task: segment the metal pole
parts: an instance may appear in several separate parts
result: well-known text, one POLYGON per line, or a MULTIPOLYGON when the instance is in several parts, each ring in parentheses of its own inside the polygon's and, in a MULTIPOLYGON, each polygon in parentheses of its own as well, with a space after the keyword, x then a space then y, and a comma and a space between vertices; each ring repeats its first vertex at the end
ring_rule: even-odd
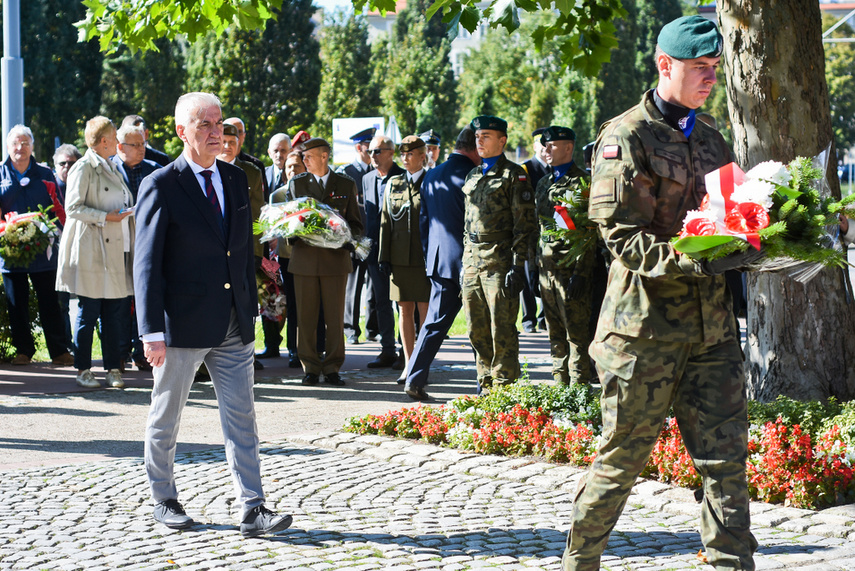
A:
POLYGON ((2 79, 2 130, 3 139, 2 156, 4 161, 7 155, 5 140, 6 135, 13 126, 24 123, 24 86, 23 61, 21 57, 20 38, 20 0, 3 0, 3 39, 4 51, 0 68, 2 79))

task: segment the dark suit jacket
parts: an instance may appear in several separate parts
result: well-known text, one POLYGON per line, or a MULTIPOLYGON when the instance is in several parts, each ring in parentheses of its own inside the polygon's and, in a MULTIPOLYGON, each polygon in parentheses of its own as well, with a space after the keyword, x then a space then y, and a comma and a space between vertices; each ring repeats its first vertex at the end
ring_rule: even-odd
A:
MULTIPOLYGON (((129 189, 133 192, 133 190, 130 185, 128 173, 126 171, 124 163, 118 155, 114 155, 110 159, 117 167, 129 189)), ((161 168, 161 165, 153 161, 146 159, 141 162, 142 168, 143 179, 150 174, 161 168)), ((134 195, 134 200, 136 200, 136 195, 134 195)), ((142 181, 140 183, 141 186, 142 181)))
MULTIPOLYGON (((331 172, 325 189, 321 189, 313 175, 309 173, 302 173, 292 178, 289 182, 287 194, 296 198, 309 196, 334 208, 347 222, 354 237, 363 236, 363 226, 357 205, 355 183, 348 177, 331 172)), ((348 274, 353 271, 350 252, 342 248, 334 249, 311 246, 299 239, 293 246, 288 268, 293 275, 326 276, 348 274)))
POLYGON ((378 260, 378 249, 381 220, 381 213, 383 202, 383 192, 387 181, 391 177, 407 173, 404 169, 395 163, 385 178, 381 178, 378 171, 374 169, 364 175, 362 180, 363 190, 365 222, 364 221, 365 235, 372 240, 372 247, 367 262, 376 264, 378 260))
POLYGON ((422 184, 420 218, 419 222, 421 238, 426 264, 426 274, 430 276, 458 280, 462 266, 464 217, 464 195, 462 191, 466 176, 476 165, 467 157, 454 152, 443 163, 428 171, 422 184))
POLYGON ((254 341, 254 323, 257 307, 252 240, 252 223, 246 176, 240 168, 216 160, 223 183, 228 236, 224 236, 215 212, 182 153, 178 159, 144 179, 140 187, 136 211, 136 234, 134 268, 134 283, 140 335, 164 331, 168 347, 203 348, 220 346, 226 336, 232 308, 236 311, 242 343, 254 341))
POLYGON ((551 169, 548 165, 544 165, 534 157, 531 158, 523 164, 523 166, 527 172, 532 189, 536 189, 539 181, 545 176, 551 173, 551 169))
POLYGON ((282 173, 282 180, 280 185, 276 183, 280 181, 273 181, 274 173, 274 166, 272 165, 265 168, 264 174, 266 182, 271 194, 280 187, 285 186, 284 177, 284 170, 282 173))
POLYGON ((161 151, 155 149, 146 145, 146 150, 144 158, 153 162, 161 166, 165 166, 169 164, 171 160, 167 154, 161 151))

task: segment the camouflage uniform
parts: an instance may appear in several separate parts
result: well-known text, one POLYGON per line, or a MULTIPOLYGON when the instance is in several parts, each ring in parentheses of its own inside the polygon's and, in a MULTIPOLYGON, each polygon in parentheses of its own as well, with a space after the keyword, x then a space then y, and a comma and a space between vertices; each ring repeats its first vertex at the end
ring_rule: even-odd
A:
POLYGON ((698 121, 688 138, 667 124, 653 102, 652 91, 645 94, 640 104, 602 126, 595 149, 589 217, 600 225, 600 233, 613 256, 606 295, 590 353, 596 363, 602 385, 603 443, 585 479, 579 485, 563 560, 564 570, 597 570, 604 547, 637 478, 646 463, 671 404, 687 448, 703 481, 701 536, 710 563, 717 569, 754 570, 753 556, 757 543, 750 531, 748 495, 745 472, 747 453, 747 410, 741 351, 724 276, 703 276, 697 263, 677 253, 668 242, 680 230, 687 210, 697 209, 705 192, 704 175, 730 162, 730 153, 720 133, 698 121))
POLYGON ((574 163, 559 181, 554 181, 554 174, 549 174, 540 180, 535 195, 536 212, 541 228, 537 249, 537 260, 540 271, 540 292, 549 335, 553 378, 566 385, 572 382, 589 382, 592 377, 588 347, 590 343, 589 323, 592 305, 593 269, 596 251, 592 250, 570 266, 560 265, 569 248, 566 244, 542 231, 546 228, 553 228, 554 206, 559 204, 558 198, 574 190, 582 179, 589 180, 589 174, 574 163), (582 279, 583 287, 572 296, 568 286, 573 277, 582 279))
POLYGON ((523 168, 501 155, 495 165, 484 175, 478 166, 468 174, 463 189, 465 199, 464 242, 462 288, 463 303, 469 326, 469 337, 475 352, 478 381, 482 388, 513 383, 520 374, 516 320, 519 309, 519 294, 507 299, 501 292, 505 277, 512 266, 523 266, 528 257, 530 237, 535 228, 533 192, 523 168))

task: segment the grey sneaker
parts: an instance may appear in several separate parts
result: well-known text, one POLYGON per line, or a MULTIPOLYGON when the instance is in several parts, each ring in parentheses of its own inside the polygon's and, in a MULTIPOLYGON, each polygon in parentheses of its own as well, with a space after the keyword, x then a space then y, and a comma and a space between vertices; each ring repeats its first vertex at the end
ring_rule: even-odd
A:
POLYGON ((120 369, 112 369, 107 372, 106 377, 106 381, 109 386, 116 388, 124 388, 125 385, 122 378, 120 369))
POLYGON ((101 386, 99 382, 95 378, 91 370, 88 369, 81 372, 79 372, 76 378, 76 383, 80 386, 86 388, 100 388, 101 386))
POLYGON ((256 537, 260 535, 271 534, 281 531, 289 527, 292 522, 292 515, 280 515, 270 510, 262 504, 249 511, 245 516, 240 526, 240 531, 243 537, 256 537))

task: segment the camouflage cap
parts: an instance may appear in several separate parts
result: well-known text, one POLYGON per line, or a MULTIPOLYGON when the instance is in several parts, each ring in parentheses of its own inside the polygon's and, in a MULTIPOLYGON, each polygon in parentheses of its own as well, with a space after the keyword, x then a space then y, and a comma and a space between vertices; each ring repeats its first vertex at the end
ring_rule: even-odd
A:
POLYGON ((412 151, 421 148, 425 147, 425 141, 419 137, 415 135, 409 135, 402 140, 399 146, 399 152, 403 153, 412 151))
POLYGON ((486 115, 482 115, 473 119, 470 125, 473 130, 495 130, 503 133, 507 133, 507 122, 504 120, 498 117, 486 115))
POLYGON ((316 148, 325 148, 328 152, 330 148, 329 143, 325 139, 316 137, 315 138, 311 138, 301 145, 301 150, 305 151, 316 148))
POLYGON ((660 32, 657 42, 659 46, 667 55, 679 59, 692 59, 702 57, 720 57, 723 47, 723 38, 714 22, 701 16, 696 15, 678 18, 665 25, 660 32))
POLYGON ((551 141, 575 141, 576 137, 575 133, 571 128, 560 126, 551 126, 543 130, 541 137, 541 143, 544 144, 551 141))
POLYGON ((237 137, 239 136, 237 127, 233 124, 223 123, 223 136, 232 136, 237 137))

